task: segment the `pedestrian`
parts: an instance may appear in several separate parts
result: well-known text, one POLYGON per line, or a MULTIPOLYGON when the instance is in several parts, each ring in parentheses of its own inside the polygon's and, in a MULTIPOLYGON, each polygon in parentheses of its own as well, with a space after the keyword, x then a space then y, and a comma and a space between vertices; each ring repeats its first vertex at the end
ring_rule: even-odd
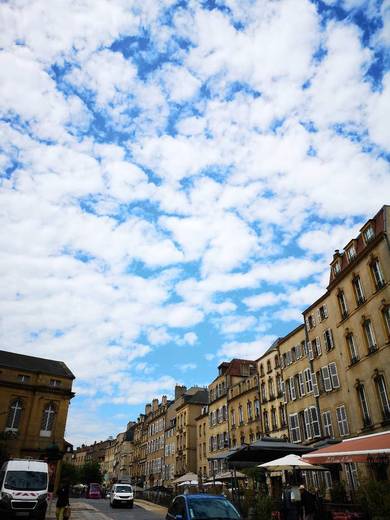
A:
POLYGON ((56 520, 65 520, 70 516, 66 514, 66 509, 70 507, 69 498, 69 486, 66 482, 62 482, 59 487, 57 491, 56 514, 56 520))
POLYGON ((316 511, 316 496, 312 493, 305 489, 305 487, 302 483, 299 487, 301 495, 301 504, 302 520, 314 520, 314 516, 316 511))
POLYGON ((282 511, 284 520, 299 520, 300 506, 300 502, 299 498, 295 492, 296 490, 292 488, 289 482, 288 482, 283 490, 282 495, 282 511))

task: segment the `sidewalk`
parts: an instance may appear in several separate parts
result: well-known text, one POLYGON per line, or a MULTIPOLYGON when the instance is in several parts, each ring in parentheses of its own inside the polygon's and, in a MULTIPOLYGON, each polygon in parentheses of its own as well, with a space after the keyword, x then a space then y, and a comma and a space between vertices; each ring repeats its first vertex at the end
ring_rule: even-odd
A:
POLYGON ((167 508, 151 502, 135 498, 135 504, 144 509, 153 512, 164 515, 164 518, 167 512, 167 508))

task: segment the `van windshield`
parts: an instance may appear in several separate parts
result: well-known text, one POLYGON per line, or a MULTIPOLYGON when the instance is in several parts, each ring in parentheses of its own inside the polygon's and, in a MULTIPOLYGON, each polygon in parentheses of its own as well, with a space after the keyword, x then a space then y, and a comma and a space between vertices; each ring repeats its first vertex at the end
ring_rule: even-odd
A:
POLYGON ((38 491, 45 490, 47 486, 47 473, 43 472, 31 471, 14 471, 10 470, 12 471, 7 471, 5 480, 4 487, 11 490, 21 490, 38 491))
POLYGON ((131 493, 132 491, 132 489, 130 485, 117 485, 115 488, 115 492, 118 493, 131 493))

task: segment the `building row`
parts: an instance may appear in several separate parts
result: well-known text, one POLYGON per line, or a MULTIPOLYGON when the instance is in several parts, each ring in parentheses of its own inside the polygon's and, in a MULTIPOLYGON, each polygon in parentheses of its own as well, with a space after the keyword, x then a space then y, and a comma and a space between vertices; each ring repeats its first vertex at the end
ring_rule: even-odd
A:
MULTIPOLYGON (((214 477, 226 469, 227 455, 242 446, 249 445, 266 436, 288 439, 292 442, 310 445, 383 431, 390 427, 390 247, 389 236, 390 206, 384 206, 341 251, 337 249, 330 264, 329 284, 323 295, 304 310, 302 324, 283 337, 277 339, 259 359, 250 360, 236 359, 220 364, 215 378, 207 388, 176 386, 173 398, 154 399, 124 433, 107 443, 102 466, 108 480, 129 476, 139 485, 147 487, 172 485, 174 479, 188 472, 196 473, 201 480, 214 477), (124 457, 121 446, 127 442, 124 457)), ((355 462, 346 465, 346 475, 351 486, 356 486, 358 473, 355 462)), ((90 448, 82 447, 73 454, 75 460, 90 448)))

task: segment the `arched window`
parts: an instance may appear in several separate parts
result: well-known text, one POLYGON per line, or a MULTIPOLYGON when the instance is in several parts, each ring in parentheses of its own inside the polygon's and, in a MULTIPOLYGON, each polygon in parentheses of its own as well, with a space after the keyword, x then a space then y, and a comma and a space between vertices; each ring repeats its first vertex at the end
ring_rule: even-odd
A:
POLYGON ((267 373, 270 373, 272 370, 271 366, 271 362, 269 359, 267 362, 267 373))
POLYGON ((14 399, 10 404, 7 420, 6 427, 6 431, 17 431, 19 427, 21 417, 22 409, 22 401, 19 399, 14 399))
POLYGON ((52 403, 48 403, 45 407, 43 411, 41 426, 41 430, 40 434, 41 436, 45 436, 47 437, 51 435, 53 427, 55 417, 56 413, 56 406, 52 403))

